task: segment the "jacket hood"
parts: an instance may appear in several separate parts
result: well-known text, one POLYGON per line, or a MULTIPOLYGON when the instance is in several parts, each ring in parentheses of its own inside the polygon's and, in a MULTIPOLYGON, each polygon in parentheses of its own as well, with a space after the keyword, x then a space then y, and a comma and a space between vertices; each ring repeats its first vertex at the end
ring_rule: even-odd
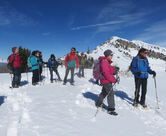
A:
POLYGON ((102 60, 105 59, 111 64, 113 62, 106 57, 102 56, 101 55, 98 59, 98 60, 102 60))

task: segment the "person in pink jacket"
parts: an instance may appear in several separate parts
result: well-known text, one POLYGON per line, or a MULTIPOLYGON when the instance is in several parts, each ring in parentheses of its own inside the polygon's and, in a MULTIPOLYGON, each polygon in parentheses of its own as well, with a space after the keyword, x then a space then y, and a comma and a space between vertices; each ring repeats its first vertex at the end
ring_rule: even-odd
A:
POLYGON ((103 56, 104 57, 99 57, 100 62, 100 66, 103 77, 104 78, 99 81, 103 84, 101 85, 103 85, 102 90, 96 103, 97 108, 101 106, 105 97, 107 96, 108 107, 108 111, 107 112, 112 115, 118 115, 115 111, 115 103, 114 98, 113 83, 116 83, 116 78, 114 76, 116 70, 115 67, 111 66, 113 54, 114 53, 110 50, 106 50, 104 53, 105 57, 103 56))

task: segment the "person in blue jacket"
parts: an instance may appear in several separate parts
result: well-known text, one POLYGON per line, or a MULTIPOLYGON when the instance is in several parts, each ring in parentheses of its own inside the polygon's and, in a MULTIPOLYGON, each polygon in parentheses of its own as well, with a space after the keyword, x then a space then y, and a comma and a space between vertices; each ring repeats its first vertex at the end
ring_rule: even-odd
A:
POLYGON ((55 72, 58 77, 58 81, 62 81, 62 79, 60 77, 59 73, 57 69, 59 65, 62 65, 60 63, 56 61, 54 54, 51 54, 51 55, 48 61, 48 65, 50 72, 51 78, 50 79, 52 84, 53 82, 53 70, 55 72))
POLYGON ((136 87, 135 93, 135 97, 134 101, 133 106, 138 106, 138 103, 140 103, 144 108, 148 106, 145 103, 147 88, 147 84, 148 74, 152 74, 155 78, 156 74, 156 72, 151 70, 151 69, 149 65, 148 59, 147 58, 148 50, 144 48, 141 48, 138 53, 136 57, 133 58, 131 65, 131 70, 134 75, 135 81, 135 89, 136 87), (141 98, 139 102, 139 97, 140 87, 142 87, 142 89, 141 98))
POLYGON ((32 80, 32 85, 37 85, 39 81, 40 72, 39 69, 39 52, 37 51, 33 51, 31 57, 30 55, 30 60, 32 72, 33 73, 32 80))

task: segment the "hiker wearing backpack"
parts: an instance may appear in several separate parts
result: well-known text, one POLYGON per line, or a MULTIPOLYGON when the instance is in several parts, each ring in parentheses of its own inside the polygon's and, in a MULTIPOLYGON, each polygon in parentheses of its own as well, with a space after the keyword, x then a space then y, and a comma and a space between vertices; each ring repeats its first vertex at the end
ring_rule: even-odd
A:
POLYGON ((37 85, 39 81, 40 74, 39 65, 39 52, 37 51, 33 51, 31 55, 28 59, 28 67, 30 67, 32 71, 33 74, 32 79, 32 85, 37 85))
POLYGON ((148 50, 144 48, 141 48, 138 53, 136 57, 133 58, 131 65, 131 70, 134 75, 135 81, 135 97, 134 101, 133 106, 138 106, 138 102, 139 103, 145 108, 148 106, 145 104, 147 88, 147 84, 148 74, 152 74, 155 78, 156 74, 156 72, 151 70, 150 66, 149 68, 149 63, 147 58, 148 50), (142 89, 141 98, 139 102, 139 97, 140 87, 142 87, 142 89))
POLYGON ((59 65, 62 65, 60 63, 56 61, 54 54, 51 54, 51 55, 48 61, 48 65, 50 72, 51 77, 50 80, 52 84, 53 82, 53 72, 55 72, 58 77, 58 81, 62 81, 62 79, 60 77, 59 73, 57 69, 59 65))
POLYGON ((115 67, 111 66, 113 54, 114 53, 110 50, 106 50, 104 53, 105 56, 100 56, 98 60, 99 60, 98 67, 99 68, 98 73, 100 73, 99 76, 100 82, 101 82, 103 86, 102 88, 102 92, 101 92, 97 101, 96 104, 97 107, 101 107, 104 99, 107 95, 108 108, 108 111, 107 112, 112 115, 118 115, 115 111, 115 104, 114 97, 113 84, 117 83, 116 82, 116 78, 114 76, 116 69, 115 71, 115 67))
POLYGON ((70 70, 71 72, 71 85, 74 85, 74 74, 75 66, 77 70, 79 66, 79 61, 78 57, 76 53, 76 49, 74 47, 70 50, 72 51, 68 54, 67 55, 65 59, 65 65, 66 71, 64 81, 64 83, 62 84, 66 85, 67 79, 67 77, 69 73, 70 70))
POLYGON ((86 59, 84 53, 82 52, 80 57, 79 55, 79 77, 84 77, 84 73, 85 63, 86 59))
POLYGON ((11 70, 13 74, 12 87, 14 88, 18 88, 20 86, 21 78, 21 73, 22 63, 23 63, 20 58, 18 48, 17 47, 13 47, 12 50, 13 54, 10 55, 8 59, 9 62, 11 66, 11 70))

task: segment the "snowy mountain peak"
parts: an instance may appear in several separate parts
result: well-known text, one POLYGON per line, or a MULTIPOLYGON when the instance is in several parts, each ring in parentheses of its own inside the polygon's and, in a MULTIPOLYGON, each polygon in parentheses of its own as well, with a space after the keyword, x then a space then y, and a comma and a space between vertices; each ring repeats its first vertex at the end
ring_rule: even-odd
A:
POLYGON ((94 50, 89 54, 86 55, 95 59, 98 59, 99 56, 103 56, 104 51, 108 49, 111 49, 114 53, 113 62, 114 60, 115 65, 121 66, 121 69, 126 70, 130 64, 131 61, 133 57, 137 55, 139 49, 143 47, 149 50, 148 58, 152 65, 152 67, 159 68, 157 69, 163 70, 165 69, 166 53, 166 48, 161 47, 154 45, 142 42, 143 41, 137 41, 135 40, 131 41, 115 36, 113 36, 108 40, 100 45, 95 48, 97 49, 94 50))

